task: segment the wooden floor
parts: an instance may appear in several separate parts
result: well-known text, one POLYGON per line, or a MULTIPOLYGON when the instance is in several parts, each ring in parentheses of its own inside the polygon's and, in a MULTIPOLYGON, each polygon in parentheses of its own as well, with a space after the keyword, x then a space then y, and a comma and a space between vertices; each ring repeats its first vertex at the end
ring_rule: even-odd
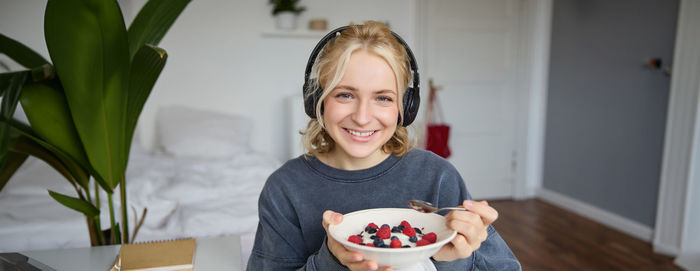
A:
POLYGON ((494 224, 498 232, 508 244, 521 263, 523 270, 683 270, 672 263, 672 258, 653 253, 650 244, 608 227, 540 200, 533 199, 520 201, 506 200, 489 201, 489 204, 498 210, 499 218, 494 224))

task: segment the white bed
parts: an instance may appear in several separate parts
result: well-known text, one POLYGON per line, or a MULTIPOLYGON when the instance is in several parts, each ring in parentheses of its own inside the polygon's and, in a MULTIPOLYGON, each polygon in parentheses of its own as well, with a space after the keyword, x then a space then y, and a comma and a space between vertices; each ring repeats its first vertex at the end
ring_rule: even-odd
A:
MULTIPOLYGON (((257 201, 259 193, 267 178, 281 163, 269 155, 253 152, 248 143, 251 122, 247 118, 175 106, 161 109, 157 117, 158 149, 155 153, 147 153, 135 143, 132 149, 127 172, 128 203, 137 209, 139 214, 144 207, 148 207, 148 213, 135 241, 157 240, 186 237, 204 237, 235 234, 242 235, 244 260, 246 260, 257 224, 257 201)), ((44 162, 30 157, 0 192, 0 252, 38 250, 89 246, 88 232, 84 217, 80 214, 61 205, 48 196, 47 189, 71 195, 75 194, 71 185, 44 162)), ((103 221, 109 221, 107 203, 101 205, 103 221)), ((130 209, 130 221, 132 231, 134 221, 133 214, 130 209)), ((119 207, 118 194, 113 202, 119 207)))

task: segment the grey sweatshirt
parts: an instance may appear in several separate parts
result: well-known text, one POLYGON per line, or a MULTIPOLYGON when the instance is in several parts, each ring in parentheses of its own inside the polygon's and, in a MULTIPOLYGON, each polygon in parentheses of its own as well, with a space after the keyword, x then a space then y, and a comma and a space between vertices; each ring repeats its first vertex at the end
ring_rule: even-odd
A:
MULTIPOLYGON (((326 247, 326 234, 322 224, 322 215, 325 210, 332 210, 343 214, 363 209, 376 208, 407 208, 408 199, 418 199, 430 202, 438 206, 456 206, 471 198, 459 173, 448 161, 428 151, 414 149, 402 157, 390 156, 378 165, 367 169, 350 171, 333 168, 312 157, 301 156, 288 161, 268 178, 259 198, 259 222, 253 249, 246 268, 250 271, 265 270, 347 270, 346 266, 341 265, 326 247)), ((448 262, 433 262, 438 270, 520 270, 520 264, 506 244, 493 227, 489 226, 487 239, 469 258, 448 262)))

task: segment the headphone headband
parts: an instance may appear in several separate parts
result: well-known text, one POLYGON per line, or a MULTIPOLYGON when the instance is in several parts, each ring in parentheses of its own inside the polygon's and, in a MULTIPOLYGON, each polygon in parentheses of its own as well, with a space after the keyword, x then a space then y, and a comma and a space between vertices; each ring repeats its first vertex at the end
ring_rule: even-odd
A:
MULTIPOLYGON (((316 105, 319 101, 323 90, 309 89, 314 84, 310 84, 311 71, 318 55, 329 41, 340 35, 342 31, 350 28, 350 26, 342 26, 333 30, 324 36, 314 48, 311 53, 306 65, 303 91, 306 114, 312 118, 316 118, 316 105)), ((420 101, 419 88, 420 83, 417 63, 411 50, 404 40, 400 36, 394 32, 390 31, 396 39, 404 48, 408 56, 409 66, 412 76, 412 86, 407 87, 404 97, 404 113, 401 124, 406 127, 413 122, 417 114, 420 101)), ((361 27, 363 25, 357 25, 361 27)))

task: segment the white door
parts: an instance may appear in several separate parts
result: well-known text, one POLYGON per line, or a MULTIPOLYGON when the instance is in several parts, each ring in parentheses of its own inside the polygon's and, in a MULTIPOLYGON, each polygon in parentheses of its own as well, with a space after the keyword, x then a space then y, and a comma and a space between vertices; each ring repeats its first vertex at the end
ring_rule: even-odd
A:
POLYGON ((423 33, 425 48, 423 80, 433 79, 436 86, 442 87, 438 93, 446 121, 451 127, 449 144, 453 154, 449 159, 459 171, 473 197, 477 199, 512 198, 514 187, 515 147, 516 77, 516 69, 518 34, 519 0, 447 0, 433 1, 429 0, 424 2, 426 24, 423 33))

